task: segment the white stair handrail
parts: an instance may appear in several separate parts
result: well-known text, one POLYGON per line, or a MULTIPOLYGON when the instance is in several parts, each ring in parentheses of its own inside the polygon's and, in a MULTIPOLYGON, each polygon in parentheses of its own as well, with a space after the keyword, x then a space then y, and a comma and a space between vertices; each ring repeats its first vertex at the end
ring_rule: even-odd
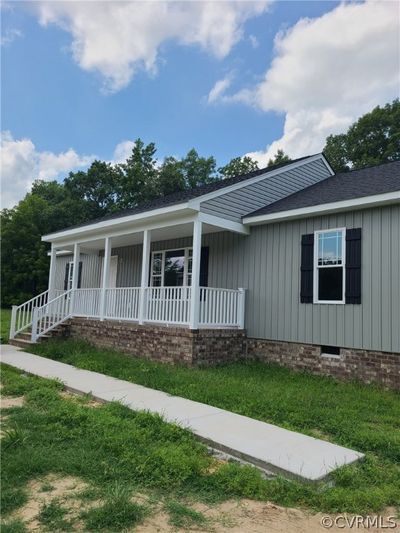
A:
POLYGON ((12 311, 10 329, 10 339, 13 339, 17 334, 31 326, 32 322, 32 315, 34 307, 40 307, 47 303, 48 299, 49 290, 47 290, 42 293, 34 297, 18 306, 12 306, 12 311))
POLYGON ((40 307, 34 307, 32 315, 32 326, 31 341, 36 342, 38 338, 42 336, 72 316, 72 299, 71 297, 74 289, 70 289, 40 307))

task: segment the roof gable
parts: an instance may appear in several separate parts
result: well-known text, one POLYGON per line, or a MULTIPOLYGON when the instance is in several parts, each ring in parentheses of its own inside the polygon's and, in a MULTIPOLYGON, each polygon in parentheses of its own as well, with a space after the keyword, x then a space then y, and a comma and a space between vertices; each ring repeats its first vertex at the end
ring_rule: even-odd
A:
POLYGON ((400 161, 396 161, 375 166, 334 175, 320 182, 306 188, 271 204, 265 206, 248 214, 246 218, 257 217, 265 215, 331 203, 378 195, 396 191, 400 191, 400 161))
MULTIPOLYGON (((306 160, 313 158, 323 158, 322 154, 317 154, 312 156, 307 156, 288 162, 257 170, 252 172, 227 179, 219 180, 209 184, 196 187, 186 191, 181 191, 161 197, 149 202, 144 203, 133 208, 121 211, 77 225, 67 227, 59 231, 65 231, 71 229, 88 226, 111 220, 127 217, 143 213, 169 208, 175 205, 178 206, 185 203, 193 202, 197 205, 197 201, 212 196, 218 196, 225 193, 232 188, 238 188, 242 187, 253 180, 261 179, 265 176, 278 172, 286 167, 293 166, 306 160)), ((325 165, 329 165, 324 158, 325 165)))

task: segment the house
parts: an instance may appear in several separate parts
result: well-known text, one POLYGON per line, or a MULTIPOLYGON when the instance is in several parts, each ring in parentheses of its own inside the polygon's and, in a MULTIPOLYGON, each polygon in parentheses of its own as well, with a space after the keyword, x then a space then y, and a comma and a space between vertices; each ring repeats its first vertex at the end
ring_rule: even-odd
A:
POLYGON ((33 342, 63 327, 69 335, 90 340, 97 345, 113 347, 134 355, 187 364, 213 364, 245 357, 271 361, 293 368, 400 387, 400 161, 336 175, 322 153, 168 196, 125 212, 43 236, 44 241, 52 244, 48 291, 14 309, 11 336, 16 343, 28 330, 33 342))

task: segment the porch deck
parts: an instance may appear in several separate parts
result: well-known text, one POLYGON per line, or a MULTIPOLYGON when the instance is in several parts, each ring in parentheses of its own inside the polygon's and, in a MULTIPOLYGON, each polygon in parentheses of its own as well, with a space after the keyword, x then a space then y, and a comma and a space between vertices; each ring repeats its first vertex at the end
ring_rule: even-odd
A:
MULTIPOLYGON (((20 333, 30 329, 32 343, 61 323, 73 317, 83 317, 104 320, 119 320, 136 322, 140 324, 159 324, 189 327, 191 323, 191 303, 193 290, 189 285, 179 287, 151 287, 87 288, 71 289, 67 291, 47 291, 23 304, 13 307, 10 334, 11 340, 20 333)), ((244 289, 230 289, 206 287, 199 287, 198 328, 244 328, 245 296, 244 289)))
MULTIPOLYGON (((142 288, 138 287, 105 288, 105 295, 104 316, 101 315, 101 289, 75 289, 73 316, 125 320, 152 323, 188 326, 190 322, 190 305, 192 293, 191 287, 149 287, 143 289, 144 307, 144 313, 140 318, 140 301, 142 288)), ((244 318, 243 289, 236 290, 206 287, 200 287, 199 327, 222 327, 243 328, 244 318)))

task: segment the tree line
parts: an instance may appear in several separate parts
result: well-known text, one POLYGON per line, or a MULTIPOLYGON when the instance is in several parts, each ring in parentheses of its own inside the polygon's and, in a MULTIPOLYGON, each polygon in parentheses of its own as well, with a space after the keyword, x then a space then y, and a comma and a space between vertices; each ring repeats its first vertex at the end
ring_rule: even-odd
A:
MULTIPOLYGON (((249 157, 236 157, 224 166, 218 167, 214 156, 203 157, 193 148, 181 160, 171 156, 167 157, 159 164, 156 157, 156 147, 154 143, 145 144, 141 139, 136 139, 130 155, 124 163, 116 164, 95 160, 86 171, 70 172, 63 182, 35 180, 31 190, 14 208, 1 210, 1 235, 2 245, 1 294, 3 306, 18 304, 34 295, 46 290, 49 264, 48 245, 40 240, 42 235, 140 205, 171 193, 182 191, 257 170, 259 165, 249 157)), ((335 171, 346 171, 400 159, 400 104, 398 99, 382 107, 377 107, 362 117, 350 127, 346 133, 328 136, 324 152, 335 171)), ((268 161, 269 166, 291 161, 290 156, 279 149, 277 155, 268 161)))

